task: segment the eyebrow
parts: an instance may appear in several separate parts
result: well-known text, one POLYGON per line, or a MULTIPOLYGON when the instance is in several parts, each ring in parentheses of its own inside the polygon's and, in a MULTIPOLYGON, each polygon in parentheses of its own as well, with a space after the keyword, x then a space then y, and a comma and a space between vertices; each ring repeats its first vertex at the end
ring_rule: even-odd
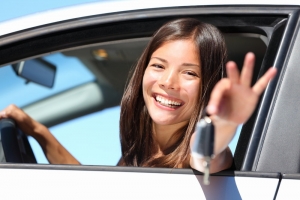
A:
POLYGON ((165 63, 167 63, 167 60, 163 59, 164 58, 155 57, 151 57, 150 60, 154 58, 159 60, 165 63))
MULTIPOLYGON (((189 63, 182 63, 182 66, 192 66, 201 67, 197 64, 189 63)), ((167 60, 163 59, 164 58, 155 57, 151 57, 150 60, 154 58, 159 60, 165 63, 168 63, 167 60)))

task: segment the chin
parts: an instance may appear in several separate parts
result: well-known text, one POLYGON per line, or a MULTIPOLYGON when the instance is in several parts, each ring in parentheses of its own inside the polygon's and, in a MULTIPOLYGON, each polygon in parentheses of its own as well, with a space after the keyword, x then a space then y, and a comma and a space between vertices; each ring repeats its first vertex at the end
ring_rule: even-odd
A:
POLYGON ((152 119, 152 120, 155 124, 162 125, 169 125, 174 124, 174 122, 167 120, 156 120, 152 119))
POLYGON ((177 125, 181 123, 188 123, 188 120, 180 121, 173 119, 165 119, 157 117, 153 118, 152 119, 152 120, 155 124, 163 126, 172 125, 177 125))

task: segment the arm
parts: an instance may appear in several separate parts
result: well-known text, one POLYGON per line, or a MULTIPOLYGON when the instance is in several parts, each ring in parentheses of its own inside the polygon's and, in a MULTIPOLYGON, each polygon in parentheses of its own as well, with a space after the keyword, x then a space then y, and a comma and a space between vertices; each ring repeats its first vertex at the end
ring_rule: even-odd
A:
MULTIPOLYGON (((237 67, 234 62, 227 62, 226 68, 228 77, 221 80, 217 83, 212 92, 210 98, 207 108, 207 111, 211 118, 215 127, 215 144, 214 151, 215 157, 211 162, 210 172, 213 173, 229 168, 231 166, 233 158, 228 146, 229 143, 232 139, 235 133, 237 126, 246 122, 252 114, 257 104, 259 97, 266 87, 268 83, 276 74, 276 68, 271 68, 251 87, 252 74, 253 72, 255 57, 253 53, 248 53, 245 58, 242 70, 240 74, 237 67)), ((191 157, 190 162, 191 167, 204 172, 203 163, 204 160, 191 157)), ((193 142, 193 135, 191 139, 191 145, 193 142)))
POLYGON ((24 112, 20 109, 14 105, 10 105, 2 111, 0 113, 0 119, 5 118, 12 118, 16 123, 19 128, 25 133, 31 136, 36 139, 42 148, 46 157, 51 164, 80 164, 58 141, 50 132, 48 128, 34 120, 24 112))

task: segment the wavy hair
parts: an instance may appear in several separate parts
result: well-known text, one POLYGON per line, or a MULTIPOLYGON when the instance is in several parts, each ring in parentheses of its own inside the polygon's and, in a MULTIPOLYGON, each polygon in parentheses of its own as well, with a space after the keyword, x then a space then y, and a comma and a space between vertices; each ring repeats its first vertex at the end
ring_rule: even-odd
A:
POLYGON ((223 76, 227 54, 226 46, 223 36, 219 30, 213 25, 204 23, 196 19, 188 18, 184 18, 171 21, 165 24, 158 30, 154 34, 138 61, 134 69, 131 73, 131 77, 125 90, 121 103, 120 128, 120 135, 122 155, 119 165, 128 166, 165 167, 170 167, 174 168, 181 167, 185 168, 190 166, 188 161, 190 155, 189 144, 191 136, 200 117, 203 109, 207 104, 209 100, 210 94, 214 86, 223 76), (162 156, 158 157, 154 157, 157 153, 158 147, 153 138, 152 129, 152 121, 149 115, 143 98, 142 89, 142 82, 145 70, 153 53, 166 42, 185 39, 193 40, 198 50, 201 65, 200 84, 198 103, 190 119, 188 124, 176 132, 173 136, 176 142, 170 147, 164 151, 162 156))

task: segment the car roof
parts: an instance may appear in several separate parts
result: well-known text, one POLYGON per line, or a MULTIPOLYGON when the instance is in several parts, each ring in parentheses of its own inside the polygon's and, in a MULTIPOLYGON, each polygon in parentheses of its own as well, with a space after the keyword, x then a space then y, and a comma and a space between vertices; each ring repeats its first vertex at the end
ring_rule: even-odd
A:
MULTIPOLYGON (((240 2, 239 1, 238 5, 236 0, 227 0, 226 2, 219 0, 210 0, 209 2, 205 2, 197 0, 173 1, 168 1, 154 0, 150 1, 146 0, 120 0, 116 1, 106 1, 82 4, 73 6, 50 10, 21 17, 14 19, 6 21, 0 23, 0 36, 2 36, 19 31, 35 27, 58 22, 68 20, 90 16, 104 14, 128 11, 147 9, 164 8, 178 7, 187 6, 206 6, 247 5, 259 5, 263 6, 274 5, 300 5, 299 0, 288 0, 284 1, 280 0, 275 0, 271 1, 272 3, 268 0, 256 0, 240 2)), ((143 18, 142 14, 140 17, 143 18)))

